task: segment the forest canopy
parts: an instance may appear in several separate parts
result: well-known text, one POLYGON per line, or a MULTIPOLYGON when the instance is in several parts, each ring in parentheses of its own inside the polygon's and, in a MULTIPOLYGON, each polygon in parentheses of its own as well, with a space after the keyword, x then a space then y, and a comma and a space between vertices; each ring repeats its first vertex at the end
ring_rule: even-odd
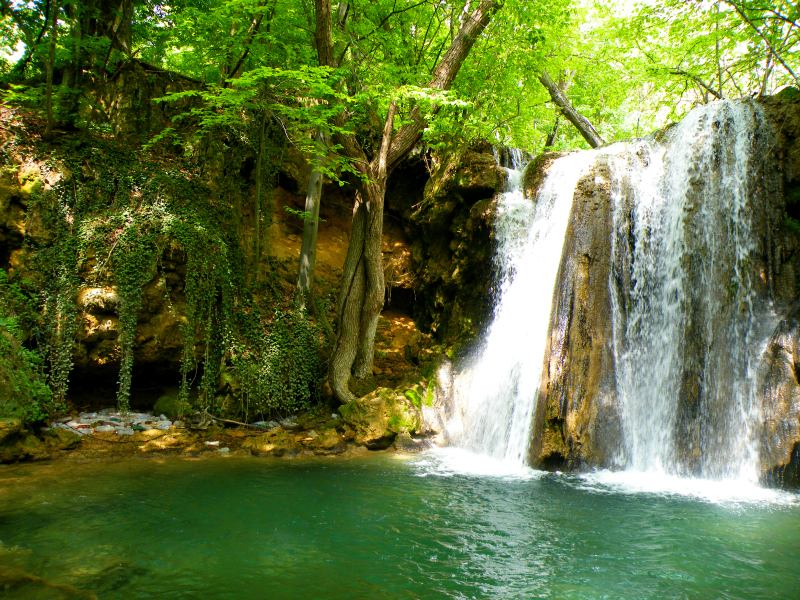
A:
MULTIPOLYGON (((178 0, 168 3, 139 0, 33 0, 26 3, 3 0, 0 36, 4 57, 0 66, 7 101, 22 97, 45 108, 49 76, 56 120, 78 127, 93 119, 101 126, 103 114, 79 108, 93 105, 93 91, 114 73, 121 61, 135 58, 155 67, 178 73, 204 84, 194 93, 206 99, 205 124, 222 121, 240 108, 264 108, 281 121, 295 139, 333 121, 332 98, 345 98, 351 126, 369 131, 383 119, 391 99, 397 99, 398 127, 413 105, 438 114, 425 129, 425 142, 436 146, 452 136, 483 138, 536 151, 542 148, 560 111, 538 78, 547 71, 579 113, 590 121, 607 142, 640 135, 681 116, 694 105, 714 99, 773 93, 797 82, 800 36, 796 4, 790 0, 722 0, 718 2, 677 0, 569 2, 546 0, 506 0, 495 3, 497 9, 448 91, 431 92, 424 84, 476 1, 412 0, 355 0, 332 5, 334 53, 332 64, 320 66, 316 48, 313 0, 178 0)), ((562 126, 555 147, 573 147, 583 145, 576 130, 562 126)))

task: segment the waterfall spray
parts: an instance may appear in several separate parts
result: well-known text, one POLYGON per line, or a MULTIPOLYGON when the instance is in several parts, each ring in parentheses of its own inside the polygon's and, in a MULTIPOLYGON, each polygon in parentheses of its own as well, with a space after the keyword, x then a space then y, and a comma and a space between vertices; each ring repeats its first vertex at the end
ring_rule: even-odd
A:
POLYGON ((462 424, 450 425, 450 432, 461 430, 459 445, 488 456, 518 464, 525 463, 530 436, 531 421, 540 380, 553 295, 574 191, 581 173, 592 158, 592 153, 576 153, 559 159, 552 164, 535 200, 525 198, 522 189, 523 165, 517 160, 508 171, 508 186, 499 201, 496 225, 497 251, 495 259, 498 282, 493 321, 485 337, 481 350, 459 374, 455 388, 462 424))

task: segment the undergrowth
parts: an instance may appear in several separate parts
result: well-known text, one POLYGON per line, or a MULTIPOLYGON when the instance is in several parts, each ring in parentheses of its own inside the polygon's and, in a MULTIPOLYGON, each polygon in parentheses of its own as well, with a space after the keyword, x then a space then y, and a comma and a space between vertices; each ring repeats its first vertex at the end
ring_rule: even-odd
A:
POLYGON ((55 401, 44 376, 44 357, 37 350, 24 347, 26 325, 28 332, 35 331, 37 327, 32 298, 23 292, 18 285, 9 282, 4 272, 0 271, 0 418, 19 418, 31 422, 40 421, 51 416, 63 408, 59 402, 55 401))
MULTIPOLYGON (((222 373, 232 374, 238 382, 235 409, 243 417, 291 412, 308 407, 321 374, 320 343, 322 336, 313 323, 292 308, 291 294, 274 282, 275 260, 248 267, 240 226, 243 201, 252 202, 250 181, 237 173, 218 178, 203 172, 200 161, 174 156, 166 156, 102 139, 84 145, 66 138, 57 146, 28 146, 18 137, 10 153, 33 154, 49 182, 61 177, 48 191, 37 191, 28 202, 28 214, 38 212, 52 237, 44 242, 26 238, 23 246, 33 257, 29 266, 41 277, 39 294, 35 294, 37 283, 27 284, 36 300, 38 355, 46 359, 48 381, 54 403, 63 402, 67 391, 78 324, 77 294, 80 286, 114 285, 119 296, 118 383, 117 398, 120 410, 129 411, 137 326, 142 309, 142 287, 159 278, 164 282, 164 297, 174 311, 176 298, 185 298, 185 312, 180 314, 182 341, 180 376, 181 398, 189 400, 191 386, 197 386, 196 404, 212 412, 221 410, 218 384, 222 373), (185 257, 185 276, 182 290, 170 286, 163 265, 164 256, 177 253, 185 257)), ((247 152, 248 124, 218 133, 223 153, 247 152)), ((275 135, 265 160, 264 189, 270 190, 284 151, 275 135)))

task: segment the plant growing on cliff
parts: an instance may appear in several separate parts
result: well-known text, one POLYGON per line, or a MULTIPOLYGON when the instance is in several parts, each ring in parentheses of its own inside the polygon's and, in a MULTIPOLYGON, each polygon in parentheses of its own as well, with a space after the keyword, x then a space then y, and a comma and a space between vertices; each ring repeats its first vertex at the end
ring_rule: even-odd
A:
POLYGON ((23 292, 17 284, 9 282, 5 273, 0 270, 0 417, 12 417, 21 418, 32 422, 39 421, 57 412, 61 407, 60 402, 54 398, 46 382, 44 371, 44 359, 39 351, 24 346, 25 331, 35 331, 36 316, 32 298, 23 292))
MULTIPOLYGON (((244 242, 232 190, 248 191, 247 184, 220 182, 218 188, 201 179, 199 168, 190 160, 162 157, 99 140, 87 146, 52 149, 41 176, 57 183, 30 201, 28 210, 40 215, 51 238, 26 238, 25 244, 34 272, 44 283, 41 295, 30 298, 36 305, 31 322, 39 323, 39 337, 49 365, 49 379, 57 400, 66 394, 78 326, 76 298, 79 288, 113 284, 120 300, 113 306, 119 316, 117 353, 110 358, 119 364, 118 404, 121 410, 128 410, 132 383, 134 355, 142 340, 137 340, 138 325, 153 302, 170 306, 181 333, 181 396, 187 400, 190 387, 199 383, 201 403, 211 411, 219 409, 217 390, 220 371, 230 370, 238 376, 241 393, 235 396, 242 412, 250 414, 288 412, 307 405, 321 373, 318 331, 291 311, 291 293, 256 277, 249 277, 244 242), (178 280, 164 263, 176 264, 176 259, 186 271, 178 280), (202 376, 198 383, 196 373, 202 364, 202 376), (148 288, 147 303, 142 292, 148 288)), ((269 163, 263 172, 270 178, 278 175, 273 163, 281 158, 280 137, 265 155, 269 163)), ((17 147, 17 152, 38 152, 37 146, 17 147)), ((36 281, 22 281, 20 285, 35 289, 36 281)), ((219 129, 218 134, 232 134, 238 140, 238 132, 219 129)))

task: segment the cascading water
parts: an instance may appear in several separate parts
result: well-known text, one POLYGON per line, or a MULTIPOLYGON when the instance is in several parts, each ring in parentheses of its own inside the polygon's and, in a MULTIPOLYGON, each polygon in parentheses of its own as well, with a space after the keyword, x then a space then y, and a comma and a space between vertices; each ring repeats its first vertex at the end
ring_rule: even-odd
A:
POLYGON ((448 425, 451 434, 461 429, 458 441, 460 446, 494 458, 518 464, 524 464, 530 437, 531 419, 541 374, 554 288, 575 187, 583 169, 593 158, 587 153, 573 154, 560 159, 552 166, 534 202, 524 197, 522 186, 523 165, 521 153, 516 153, 508 175, 507 191, 500 198, 496 223, 497 250, 495 260, 499 280, 493 322, 485 338, 481 352, 473 360, 470 368, 462 369, 454 388, 460 410, 460 425, 448 425))
POLYGON ((501 199, 496 223, 498 287, 494 316, 480 352, 458 376, 455 392, 461 422, 450 430, 461 447, 502 460, 524 464, 528 451, 533 414, 538 393, 565 233, 578 181, 592 163, 610 167, 613 216, 609 281, 612 318, 616 410, 621 427, 617 465, 630 470, 721 479, 755 479, 757 471, 756 441, 760 407, 755 390, 755 364, 773 324, 766 306, 757 306, 753 266, 756 242, 751 219, 756 186, 746 176, 755 159, 759 113, 752 104, 719 102, 692 111, 685 120, 662 136, 666 141, 637 141, 569 155, 554 161, 534 203, 523 198, 519 164, 509 170, 509 186, 501 199))
POLYGON ((751 185, 747 175, 754 151, 754 131, 759 117, 753 105, 718 102, 694 110, 671 132, 665 146, 643 143, 628 146, 610 161, 616 176, 612 260, 615 265, 628 265, 631 284, 627 296, 611 281, 616 349, 617 391, 620 397, 624 440, 620 462, 630 469, 718 478, 755 478, 757 457, 753 436, 759 406, 755 398, 755 363, 764 334, 754 304, 754 284, 749 268, 756 241, 751 232, 751 185))

